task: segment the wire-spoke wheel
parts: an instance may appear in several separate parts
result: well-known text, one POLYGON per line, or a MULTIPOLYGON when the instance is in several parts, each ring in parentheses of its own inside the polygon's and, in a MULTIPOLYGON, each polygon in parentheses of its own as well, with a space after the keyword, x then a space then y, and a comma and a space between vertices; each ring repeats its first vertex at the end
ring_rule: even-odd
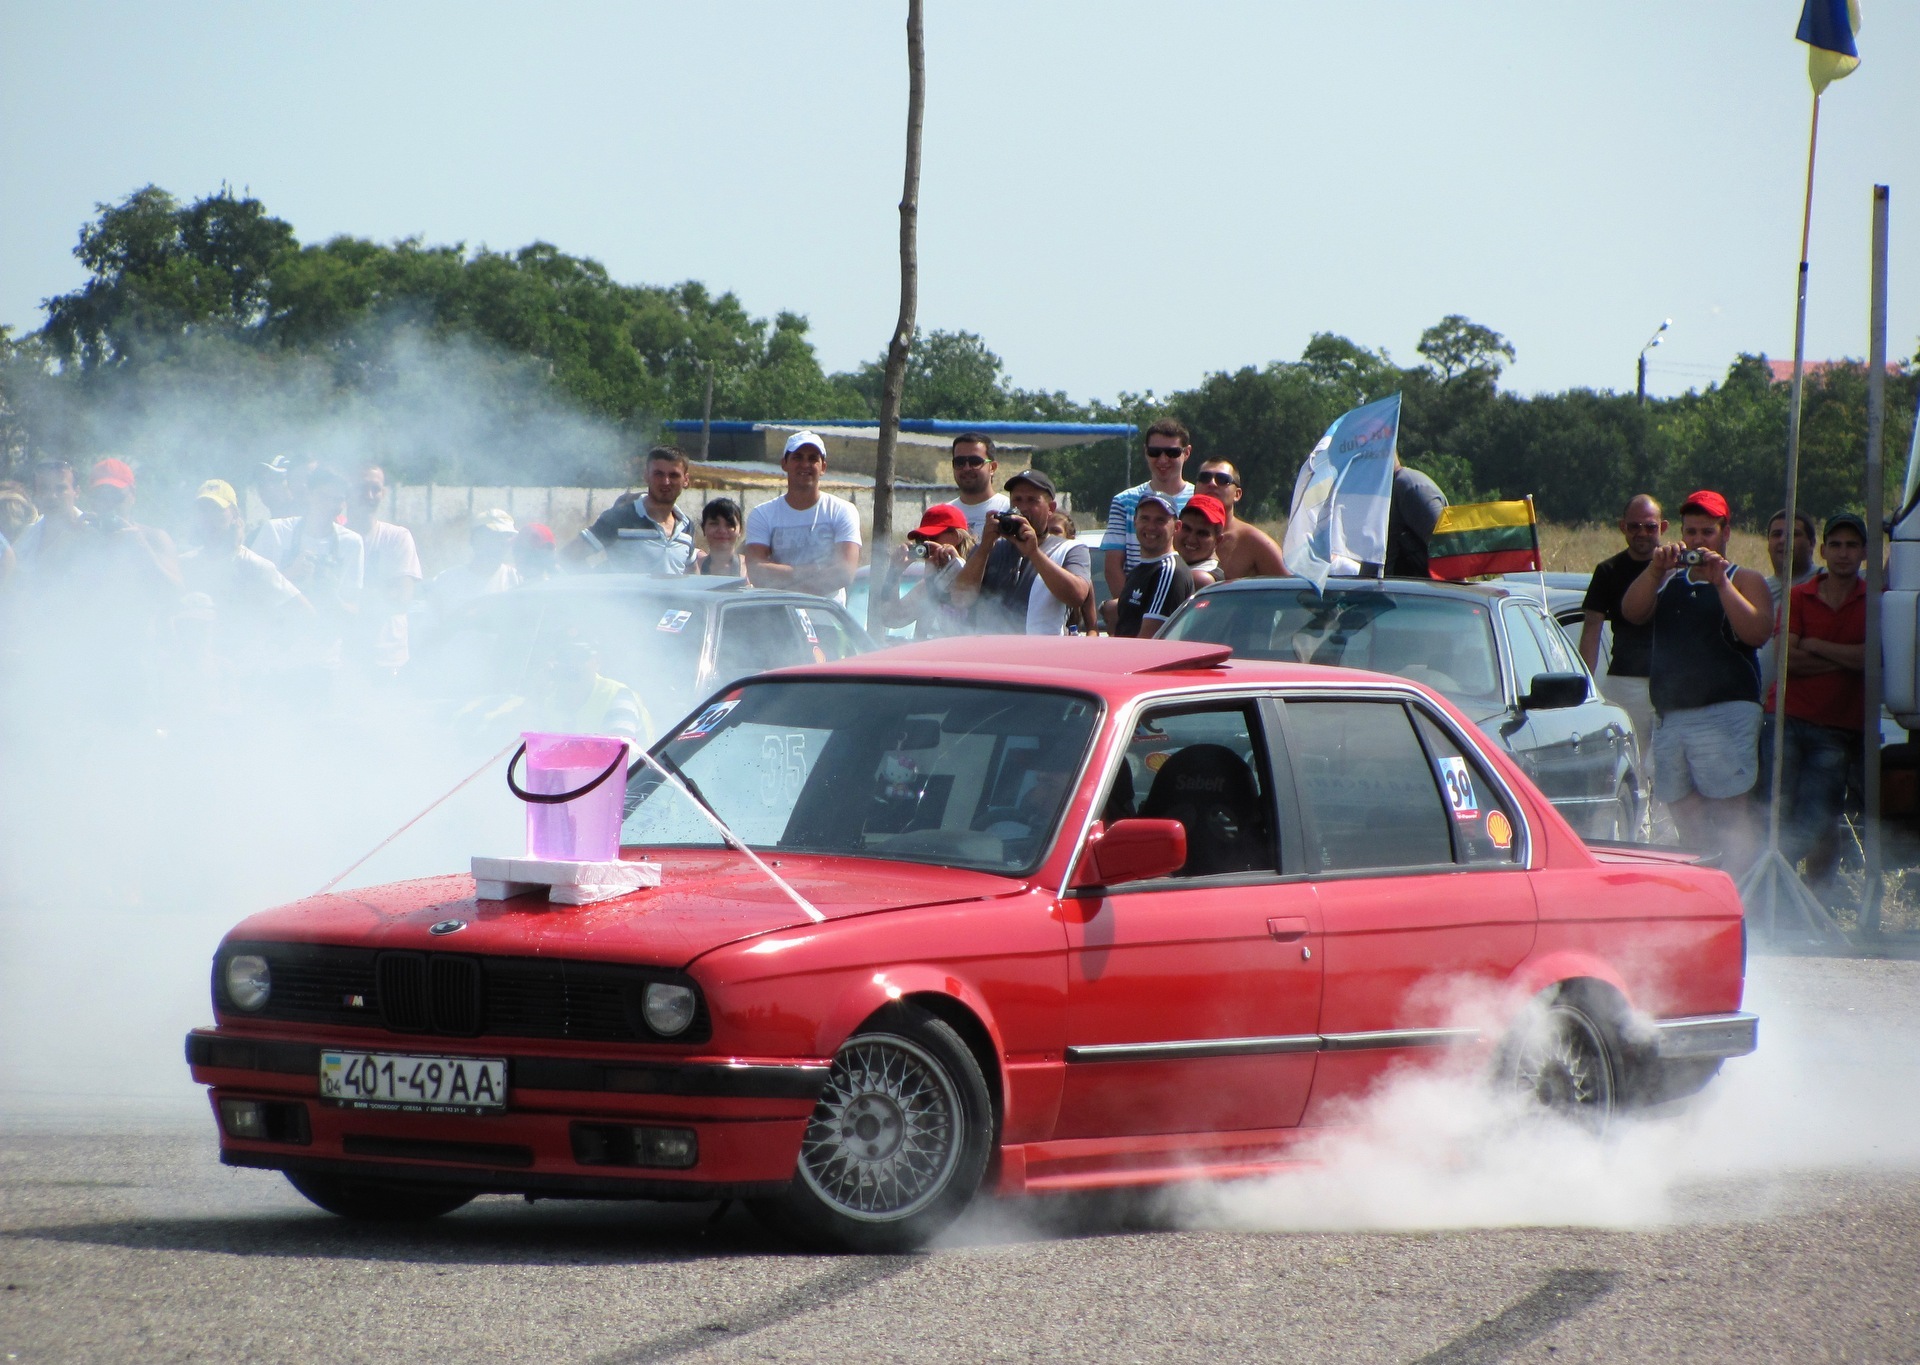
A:
POLYGON ((1550 1111, 1595 1128, 1605 1127, 1615 1108, 1615 1067, 1605 1028, 1575 1002, 1562 998, 1547 1005, 1539 1016, 1528 1020, 1512 1046, 1512 1081, 1517 1091, 1550 1111))
POLYGON ((802 1140, 796 1178, 787 1196, 758 1210, 783 1230, 817 1244, 857 1251, 896 1250, 923 1242, 964 1208, 983 1176, 992 1140, 992 1104, 977 1062, 950 1025, 918 1009, 902 1008, 842 1045, 802 1140))

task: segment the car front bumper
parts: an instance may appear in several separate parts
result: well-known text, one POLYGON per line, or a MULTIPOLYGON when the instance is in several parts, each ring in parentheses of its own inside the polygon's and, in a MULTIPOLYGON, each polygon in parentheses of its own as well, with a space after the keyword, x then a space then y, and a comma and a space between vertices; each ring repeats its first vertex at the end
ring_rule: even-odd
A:
POLYGON ((434 1051, 508 1060, 508 1105, 499 1113, 439 1113, 404 1107, 363 1107, 320 1098, 319 1061, 322 1050, 399 1051, 407 1045, 395 1037, 316 1040, 195 1030, 186 1037, 186 1055, 195 1080, 208 1086, 227 1165, 425 1182, 532 1196, 703 1200, 772 1193, 792 1181, 803 1131, 829 1071, 827 1062, 723 1058, 639 1059, 525 1050, 474 1040, 455 1050, 436 1038, 434 1051), (634 1127, 670 1128, 695 1134, 698 1157, 684 1170, 624 1164, 596 1153, 594 1135, 634 1127), (268 1107, 270 1137, 236 1137, 223 1116, 222 1102, 251 1101, 268 1107))

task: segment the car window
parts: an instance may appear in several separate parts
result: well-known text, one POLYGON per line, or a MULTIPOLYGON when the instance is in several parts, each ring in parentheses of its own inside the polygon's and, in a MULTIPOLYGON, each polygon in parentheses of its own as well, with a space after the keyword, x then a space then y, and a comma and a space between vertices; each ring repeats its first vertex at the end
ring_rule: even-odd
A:
POLYGON ((1500 704, 1502 689, 1488 607, 1483 601, 1385 589, 1343 590, 1331 587, 1324 595, 1304 587, 1215 592, 1195 598, 1172 623, 1167 637, 1229 644, 1237 657, 1362 668, 1398 675, 1434 688, 1461 705, 1500 704))
MULTIPOLYGON (((686 774, 689 790, 754 849, 880 858, 1012 872, 1032 868, 1048 847, 1086 755, 1100 710, 1092 700, 1069 693, 933 683, 797 679, 746 684, 695 715, 655 752, 686 774)), ((669 785, 651 765, 636 770, 628 786, 622 845, 715 847, 725 842, 695 802, 669 785)))
POLYGON ((1463 750, 1442 727, 1418 708, 1414 708, 1415 721, 1448 807, 1456 862, 1472 865, 1511 865, 1519 855, 1518 822, 1514 810, 1506 803, 1476 757, 1463 750))
POLYGON ((1515 692, 1517 696, 1524 696, 1530 691, 1533 677, 1541 673, 1555 671, 1550 667, 1543 651, 1526 618, 1527 614, 1518 604, 1507 604, 1504 613, 1515 692))
POLYGON ((860 648, 845 623, 830 606, 792 608, 795 620, 808 647, 808 651, 818 662, 834 662, 859 653, 860 648))
POLYGON ((1187 830, 1188 860, 1176 875, 1183 877, 1279 870, 1271 785, 1261 733, 1251 702, 1201 707, 1160 708, 1144 713, 1136 723, 1101 813, 1108 823, 1131 816, 1178 820, 1187 830))
POLYGON ((1305 700, 1286 703, 1288 747, 1304 804, 1305 825, 1323 871, 1340 871, 1447 864, 1453 862, 1453 845, 1436 775, 1403 704, 1397 701, 1305 700))
POLYGON ((730 603, 722 610, 716 662, 717 681, 722 685, 757 672, 814 661, 812 648, 806 645, 788 607, 783 604, 730 603))
POLYGON ((1524 614, 1534 632, 1551 671, 1579 673, 1585 671, 1576 650, 1558 624, 1539 611, 1527 609, 1524 614))

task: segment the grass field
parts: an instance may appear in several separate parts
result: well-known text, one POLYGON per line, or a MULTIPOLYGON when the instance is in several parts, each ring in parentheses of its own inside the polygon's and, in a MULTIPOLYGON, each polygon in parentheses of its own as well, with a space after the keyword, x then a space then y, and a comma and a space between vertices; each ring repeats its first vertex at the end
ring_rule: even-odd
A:
MULTIPOLYGON (((1624 540, 1616 526, 1595 524, 1573 525, 1542 523, 1539 528, 1545 570, 1588 573, 1600 562, 1624 548, 1624 540)), ((1765 536, 1736 528, 1731 537, 1730 556, 1737 565, 1753 568, 1765 576, 1772 571, 1766 555, 1765 536)), ((1277 540, 1284 541, 1285 519, 1258 524, 1277 540)))

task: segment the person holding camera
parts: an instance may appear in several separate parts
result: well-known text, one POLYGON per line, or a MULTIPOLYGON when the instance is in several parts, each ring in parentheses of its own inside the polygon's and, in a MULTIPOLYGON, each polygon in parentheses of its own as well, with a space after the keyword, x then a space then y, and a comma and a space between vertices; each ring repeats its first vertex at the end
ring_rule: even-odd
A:
POLYGON ((895 547, 888 557, 876 591, 875 606, 878 622, 888 629, 912 625, 918 641, 967 633, 967 613, 952 602, 952 587, 976 543, 963 510, 950 503, 926 507, 919 525, 907 533, 905 543, 895 547), (898 587, 910 563, 924 564, 923 577, 902 597, 898 587))
POLYGON ((1055 512, 1056 488, 1047 474, 1030 468, 1007 479, 1005 488, 1015 510, 987 517, 984 535, 955 580, 952 595, 957 606, 972 608, 972 629, 977 633, 1062 635, 1090 590, 1092 569, 1090 550, 1071 538, 1046 533, 1055 512))
POLYGON ((1654 739, 1654 795, 1670 807, 1683 838, 1694 847, 1725 849, 1727 870, 1738 876, 1752 859, 1753 843, 1745 812, 1758 774, 1758 738, 1762 718, 1758 650, 1772 635, 1771 597, 1763 575, 1725 559, 1730 527, 1729 505, 1719 493, 1700 489, 1680 505, 1683 543, 1661 545, 1622 596, 1620 612, 1629 623, 1653 625, 1648 692, 1657 717, 1654 739))

